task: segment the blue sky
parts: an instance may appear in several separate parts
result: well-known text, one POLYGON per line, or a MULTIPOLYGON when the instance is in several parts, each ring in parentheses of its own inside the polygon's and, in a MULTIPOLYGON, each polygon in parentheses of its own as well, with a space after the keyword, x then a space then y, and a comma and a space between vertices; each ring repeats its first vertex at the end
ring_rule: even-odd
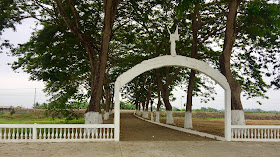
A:
MULTIPOLYGON (((7 64, 17 60, 17 58, 8 56, 4 53, 0 54, 0 106, 21 106, 27 108, 32 108, 34 103, 35 89, 36 87, 36 102, 42 103, 47 101, 48 97, 46 97, 42 90, 44 87, 44 83, 37 81, 29 81, 29 75, 20 70, 16 74, 7 64)), ((278 91, 269 90, 267 95, 271 98, 268 100, 256 99, 246 100, 246 98, 242 98, 243 108, 259 108, 263 110, 276 110, 280 111, 280 92, 278 91), (256 103, 256 100, 259 100, 264 103, 261 106, 256 103)), ((35 27, 35 24, 33 20, 30 19, 23 21, 22 25, 17 25, 17 32, 14 32, 10 29, 5 31, 2 37, 11 40, 14 44, 18 44, 26 42, 30 37, 32 31, 35 27)), ((224 101, 223 90, 217 85, 216 90, 218 94, 215 98, 215 100, 207 103, 208 104, 200 103, 200 98, 194 98, 193 103, 194 104, 193 108, 195 109, 203 107, 210 107, 219 109, 223 109, 224 101)), ((186 96, 185 92, 181 89, 177 88, 177 90, 173 92, 177 99, 173 103, 172 101, 172 106, 179 108, 183 107, 183 105, 186 101, 186 96)))

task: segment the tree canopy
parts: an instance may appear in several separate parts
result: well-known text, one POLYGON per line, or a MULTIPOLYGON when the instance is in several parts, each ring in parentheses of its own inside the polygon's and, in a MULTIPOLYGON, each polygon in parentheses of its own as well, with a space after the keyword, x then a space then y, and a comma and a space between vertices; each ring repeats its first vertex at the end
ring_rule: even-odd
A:
MULTIPOLYGON (((49 108, 71 115, 68 109, 73 109, 72 101, 83 103, 91 99, 87 111, 99 112, 101 99, 106 97, 106 101, 112 102, 113 92, 113 84, 117 76, 144 60, 170 54, 170 46, 168 28, 173 32, 178 25, 180 37, 176 48, 177 54, 203 60, 215 68, 220 68, 219 57, 225 49, 226 28, 230 13, 228 1, 178 0, 160 2, 155 0, 141 1, 91 1, 81 0, 77 1, 69 0, 65 1, 57 0, 32 0, 28 1, 20 0, 1 0, 0 5, 0 34, 7 28, 16 29, 15 25, 27 18, 33 18, 37 20, 38 25, 44 26, 39 30, 34 30, 32 36, 28 42, 14 47, 7 41, 3 40, 1 47, 10 47, 12 54, 19 58, 12 66, 15 70, 21 67, 34 80, 43 80, 46 84, 45 91, 52 96, 49 108), (212 48, 215 42, 218 48, 212 48)), ((235 40, 230 51, 230 72, 248 98, 257 97, 266 97, 265 92, 272 87, 280 88, 279 38, 280 30, 280 11, 279 4, 270 3, 265 0, 252 0, 248 1, 240 1, 240 5, 236 8, 235 25, 235 40), (271 77, 269 81, 264 80, 264 77, 271 77)), ((169 103, 174 87, 183 84, 193 84, 193 88, 187 89, 192 92, 191 96, 200 95, 205 96, 207 101, 214 96, 210 93, 215 93, 213 87, 204 76, 188 69, 171 67, 158 69, 141 75, 125 86, 123 91, 131 102, 144 102, 151 89, 150 99, 164 98, 165 106, 169 103)))

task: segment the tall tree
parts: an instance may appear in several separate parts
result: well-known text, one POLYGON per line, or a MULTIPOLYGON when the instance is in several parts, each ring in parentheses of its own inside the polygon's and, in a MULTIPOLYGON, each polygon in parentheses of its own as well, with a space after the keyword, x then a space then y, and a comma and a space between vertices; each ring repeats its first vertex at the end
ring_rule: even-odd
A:
MULTIPOLYGON (((179 5, 177 9, 177 14, 182 15, 186 15, 186 20, 190 21, 189 28, 191 30, 188 35, 191 39, 191 43, 183 43, 187 45, 190 45, 190 49, 191 53, 190 53, 189 57, 205 61, 214 66, 218 65, 217 59, 220 54, 220 51, 214 51, 209 43, 215 41, 224 29, 224 26, 222 25, 224 16, 225 13, 217 7, 216 2, 206 2, 202 0, 195 0, 193 1, 179 1, 179 5)), ((203 76, 199 75, 199 73, 194 70, 191 70, 189 76, 187 92, 187 97, 184 125, 185 128, 192 128, 192 113, 193 98, 199 90, 199 85, 201 81, 199 82, 203 76)), ((213 89, 210 83, 205 91, 209 91, 211 93, 213 89)))
MULTIPOLYGON (((275 62, 275 58, 279 52, 279 29, 280 23, 279 16, 274 16, 279 14, 279 4, 273 4, 263 0, 246 1, 236 0, 232 0, 228 2, 228 11, 225 35, 223 47, 223 52, 220 58, 220 69, 227 79, 230 85, 232 97, 231 96, 232 120, 232 124, 245 124, 244 113, 240 97, 241 95, 242 89, 246 91, 249 98, 259 96, 267 98, 264 94, 271 86, 266 83, 263 79, 263 73, 270 77, 273 73, 275 77, 275 71, 279 70, 278 63, 275 62), (274 66, 273 72, 269 72, 268 63, 274 66), (236 62, 231 64, 231 61, 235 61, 236 62), (268 72, 264 72, 266 68, 268 72)), ((271 85, 274 85, 275 80, 271 80, 271 85)))
MULTIPOLYGON (((27 18, 33 18, 37 19, 39 24, 55 26, 62 25, 67 27, 67 30, 71 31, 76 39, 80 42, 79 46, 81 46, 88 59, 90 75, 90 88, 91 90, 90 95, 91 99, 87 110, 88 114, 93 114, 91 120, 85 120, 89 123, 97 123, 98 112, 100 112, 100 102, 102 95, 103 84, 109 48, 109 43, 112 37, 112 31, 120 0, 106 0, 102 2, 98 1, 86 1, 82 0, 78 1, 66 0, 68 1, 56 0, 53 1, 49 0, 35 0, 33 1, 16 1, 11 4, 10 10, 14 16, 8 17, 8 22, 13 24, 27 18), (94 34, 92 34, 94 28, 98 28, 102 28, 94 34), (14 22, 14 17, 18 17, 17 16, 21 17, 16 19, 18 20, 14 22)), ((79 56, 81 52, 76 52, 75 56, 79 56)), ((29 51, 33 51, 30 48, 29 51)), ((5 27, 10 27, 9 25, 5 27)))

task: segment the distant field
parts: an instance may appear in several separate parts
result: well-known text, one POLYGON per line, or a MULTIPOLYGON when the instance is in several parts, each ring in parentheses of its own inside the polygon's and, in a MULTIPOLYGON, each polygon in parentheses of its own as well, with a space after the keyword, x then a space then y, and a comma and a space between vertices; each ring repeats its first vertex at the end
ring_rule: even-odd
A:
MULTIPOLYGON (((224 137, 224 113, 212 112, 194 112, 192 113, 193 117, 193 129, 199 131, 211 134, 220 136, 224 137)), ((280 114, 272 113, 245 113, 246 125, 280 125, 280 114)), ((184 127, 184 112, 182 111, 174 111, 173 113, 175 125, 180 127, 184 127)), ((160 120, 161 124, 166 122, 165 111, 161 112, 161 116, 162 116, 160 120)))
POLYGON ((83 124, 84 122, 84 118, 74 119, 75 120, 66 121, 65 119, 55 118, 53 119, 52 117, 48 116, 45 114, 45 110, 39 109, 16 109, 14 114, 11 114, 11 112, 1 112, 0 115, 0 124, 35 124, 33 123, 42 124, 67 124, 65 123, 74 124, 83 124))

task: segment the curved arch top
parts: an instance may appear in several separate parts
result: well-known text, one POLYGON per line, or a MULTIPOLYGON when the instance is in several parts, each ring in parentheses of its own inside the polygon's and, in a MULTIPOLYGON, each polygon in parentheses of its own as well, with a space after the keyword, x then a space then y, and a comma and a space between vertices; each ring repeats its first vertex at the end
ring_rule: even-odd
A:
POLYGON ((214 80, 225 90, 229 90, 230 88, 226 78, 221 73, 210 66, 206 63, 195 59, 183 56, 177 55, 176 56, 166 55, 167 56, 162 56, 147 60, 144 61, 137 65, 133 67, 129 70, 119 76, 116 81, 120 83, 120 87, 121 87, 132 80, 139 75, 147 71, 163 67, 175 66, 182 67, 187 67, 201 72, 205 74, 214 80))
POLYGON ((122 74, 118 77, 115 83, 115 92, 114 96, 115 100, 115 105, 114 122, 115 126, 114 135, 115 141, 119 141, 120 135, 120 91, 121 87, 128 83, 136 77, 147 71, 163 67, 168 67, 172 66, 185 67, 190 68, 205 74, 211 78, 222 87, 225 91, 225 140, 230 142, 231 138, 231 111, 230 113, 231 107, 231 94, 230 87, 225 76, 221 74, 218 70, 216 70, 210 66, 205 62, 201 61, 191 58, 183 56, 177 55, 173 56, 169 55, 166 55, 143 61, 122 74))

